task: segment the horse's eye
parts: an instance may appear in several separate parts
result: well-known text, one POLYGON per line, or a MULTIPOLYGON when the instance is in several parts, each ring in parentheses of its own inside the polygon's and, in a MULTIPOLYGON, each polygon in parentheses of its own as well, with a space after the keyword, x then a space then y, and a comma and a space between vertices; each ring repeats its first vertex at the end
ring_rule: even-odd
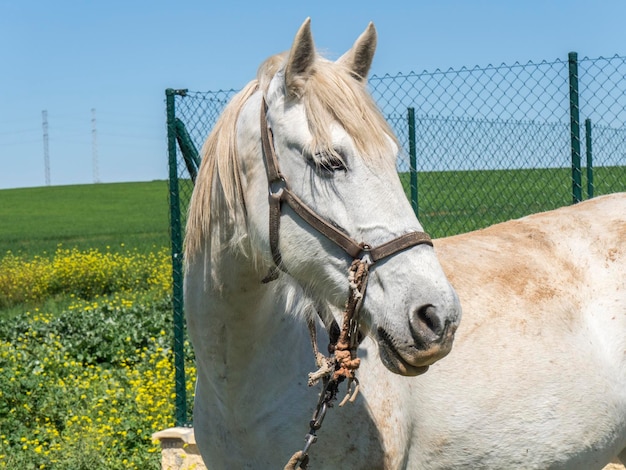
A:
POLYGON ((343 158, 337 153, 323 152, 319 152, 315 154, 314 160, 317 167, 322 171, 329 173, 333 173, 337 171, 347 171, 347 167, 345 162, 343 158))

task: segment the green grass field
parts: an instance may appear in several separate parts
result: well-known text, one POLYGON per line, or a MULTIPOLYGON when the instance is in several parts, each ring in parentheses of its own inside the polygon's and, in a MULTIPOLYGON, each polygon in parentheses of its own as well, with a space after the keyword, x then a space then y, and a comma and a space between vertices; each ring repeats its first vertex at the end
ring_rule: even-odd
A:
MULTIPOLYGON (((116 250, 136 249, 143 253, 169 246, 168 186, 165 181, 61 186, 0 190, 0 253, 11 251, 31 255, 54 252, 60 243, 65 248, 116 250)), ((486 227, 492 224, 567 205, 572 203, 570 169, 552 169, 502 170, 422 173, 418 175, 418 195, 419 217, 426 230, 434 237, 442 237, 486 227)), ((626 167, 596 167, 594 175, 595 195, 626 190, 626 167)), ((407 194, 411 195, 408 172, 399 174, 407 194)), ((183 184, 181 200, 188 199, 191 187, 183 184)), ((583 196, 587 184, 583 179, 583 196)))
POLYGON ((124 249, 136 249, 143 253, 169 245, 168 187, 165 181, 149 182, 58 186, 0 190, 0 253, 11 251, 31 255, 54 252, 59 244, 67 248, 89 249, 93 248, 105 250, 108 245, 113 251, 124 245, 124 249))
MULTIPOLYGON (((439 172, 419 173, 418 178, 418 204, 419 218, 425 229, 434 237, 443 237, 471 231, 516 218, 565 206, 572 203, 571 169, 566 168, 550 169, 486 170, 455 172, 439 172)), ((599 167, 594 170, 594 196, 615 192, 626 191, 626 166, 619 167, 599 167)), ((411 194, 409 173, 401 173, 400 176, 407 195, 411 194)), ((586 179, 583 173, 582 194, 586 200, 586 179)))

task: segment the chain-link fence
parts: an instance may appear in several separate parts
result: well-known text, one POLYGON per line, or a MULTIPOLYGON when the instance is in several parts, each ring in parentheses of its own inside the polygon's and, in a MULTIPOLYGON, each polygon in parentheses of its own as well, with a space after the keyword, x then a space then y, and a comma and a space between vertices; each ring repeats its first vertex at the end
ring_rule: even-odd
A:
MULTIPOLYGON (((446 236, 481 228, 501 221, 563 206, 591 196, 626 190, 626 56, 578 60, 576 53, 570 53, 567 60, 548 62, 480 67, 468 69, 376 76, 370 77, 369 86, 374 98, 399 138, 402 148, 397 167, 408 195, 426 230, 434 237, 446 236)), ((188 203, 199 162, 198 152, 224 107, 237 91, 197 92, 167 89, 166 93, 170 168, 171 231, 173 253, 177 412, 176 419, 179 425, 188 421, 184 383, 183 343, 184 339, 182 294, 182 232, 188 203)))
POLYGON ((401 141, 403 150, 398 167, 405 180, 422 222, 429 232, 438 237, 460 233, 536 212, 556 208, 590 196, 626 190, 626 57, 619 57, 577 60, 577 54, 571 53, 566 61, 560 61, 494 66, 403 75, 372 77, 369 82, 373 95, 401 141))

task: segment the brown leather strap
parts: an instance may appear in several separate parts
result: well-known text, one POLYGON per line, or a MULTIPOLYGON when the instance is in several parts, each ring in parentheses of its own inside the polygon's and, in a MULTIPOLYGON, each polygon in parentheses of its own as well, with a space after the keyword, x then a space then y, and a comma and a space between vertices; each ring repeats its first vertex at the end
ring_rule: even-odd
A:
POLYGON ((370 256, 373 262, 375 262, 390 256, 398 252, 410 247, 422 244, 433 246, 432 240, 428 234, 424 232, 409 232, 377 247, 370 250, 370 256))
POLYGON ((281 173, 280 173, 278 161, 274 150, 273 137, 272 132, 267 123, 266 113, 267 111, 267 104, 264 98, 262 100, 260 118, 261 136, 263 151, 265 158, 266 169, 269 183, 270 184, 280 181, 285 181, 281 173))
POLYGON ((281 215, 281 206, 282 202, 279 195, 270 194, 269 200, 270 206, 269 217, 270 239, 270 245, 272 256, 276 266, 281 266, 282 260, 278 244, 279 240, 278 234, 279 234, 281 215))
MULTIPOLYGON (((290 208, 312 227, 340 247, 351 257, 355 259, 369 255, 372 264, 378 261, 410 247, 422 244, 432 245, 432 241, 429 235, 423 232, 410 232, 374 248, 365 243, 359 243, 322 218, 296 195, 291 191, 284 177, 280 171, 277 157, 274 149, 272 132, 268 125, 266 115, 267 105, 263 97, 261 106, 260 121, 262 147, 268 180, 270 213, 269 226, 270 248, 274 262, 279 269, 284 269, 279 247, 279 239, 280 221, 282 210, 282 203, 286 202, 290 208)), ((276 278, 276 272, 272 271, 265 280, 272 280, 276 278)))
POLYGON ((363 246, 342 232, 318 215, 289 189, 284 189, 282 193, 281 199, 287 203, 297 214, 311 226, 339 246, 349 255, 353 258, 357 258, 363 250, 363 246))
MULTIPOLYGON (((282 259, 279 248, 279 235, 282 201, 280 195, 280 185, 286 187, 286 182, 279 171, 278 162, 275 154, 273 142, 273 136, 267 123, 266 114, 267 105, 264 98, 261 105, 260 122, 262 147, 268 180, 269 198, 269 223, 270 247, 273 260, 277 268, 282 268, 282 259)), ((278 273, 275 271, 269 273, 264 282, 276 279, 278 273)))

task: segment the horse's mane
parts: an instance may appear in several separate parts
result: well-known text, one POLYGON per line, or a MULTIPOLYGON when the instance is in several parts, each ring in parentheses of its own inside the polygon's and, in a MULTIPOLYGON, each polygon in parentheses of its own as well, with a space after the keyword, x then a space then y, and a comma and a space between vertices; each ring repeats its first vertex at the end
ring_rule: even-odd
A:
POLYGON ((246 87, 233 97, 224 110, 204 144, 201 151, 202 161, 195 183, 195 187, 189 205, 185 236, 185 258, 189 260, 201 250, 203 242, 211 242, 209 234, 216 234, 220 232, 219 227, 211 228, 211 223, 216 224, 217 216, 215 221, 211 221, 211 213, 219 209, 218 204, 227 206, 224 214, 231 214, 230 219, 236 219, 241 198, 241 187, 239 163, 237 155, 236 134, 236 123, 241 109, 250 96, 258 90, 258 80, 253 80, 246 87), (217 201, 212 208, 213 200, 217 201), (220 193, 224 196, 219 197, 220 193))
MULTIPOLYGON (((244 218, 245 214, 236 141, 237 137, 237 121, 241 111, 248 99, 259 90, 266 94, 271 79, 278 73, 283 73, 287 53, 271 56, 259 68, 256 79, 252 81, 229 102, 202 148, 202 163, 195 185, 194 193, 190 203, 185 238, 185 257, 189 259, 202 250, 203 244, 210 243, 212 260, 222 243, 234 244, 244 248, 242 242, 247 236, 244 218), (220 217, 210 217, 214 211, 220 212, 220 217)), ((309 76, 298 85, 295 99, 301 100, 306 112, 310 132, 313 138, 312 151, 334 153, 331 137, 331 123, 335 122, 342 126, 352 138, 357 152, 368 160, 374 160, 377 164, 396 165, 388 158, 391 142, 396 142, 394 134, 361 81, 357 80, 345 65, 318 57, 309 76)))

